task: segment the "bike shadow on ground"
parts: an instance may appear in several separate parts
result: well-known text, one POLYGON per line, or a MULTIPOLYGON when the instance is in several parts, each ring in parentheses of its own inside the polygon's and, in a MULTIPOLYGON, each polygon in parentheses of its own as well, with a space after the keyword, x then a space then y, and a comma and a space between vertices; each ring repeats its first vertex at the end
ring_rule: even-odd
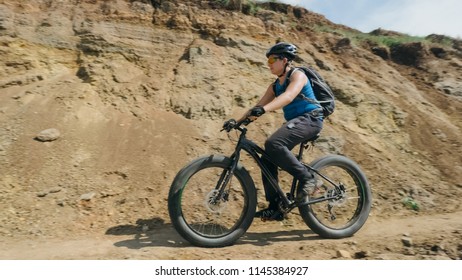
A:
MULTIPOLYGON (((147 247, 164 247, 177 248, 194 247, 190 243, 186 241, 176 232, 171 223, 167 223, 161 218, 156 217, 149 219, 139 219, 133 224, 117 225, 106 230, 105 235, 124 236, 131 236, 129 239, 118 241, 113 244, 117 247, 125 247, 131 249, 141 249, 147 247)), ((320 237, 309 230, 295 230, 270 231, 266 232, 255 232, 247 231, 234 245, 244 245, 248 244, 256 246, 264 246, 280 242, 310 240, 316 240, 320 237)))
POLYGON ((114 243, 114 246, 119 247, 125 247, 131 249, 140 249, 146 247, 188 247, 189 243, 185 242, 174 229, 170 223, 165 223, 164 219, 156 217, 149 219, 139 219, 133 224, 117 225, 106 230, 105 235, 126 236, 133 236, 129 239, 120 241, 114 243))
POLYGON ((264 246, 272 244, 279 242, 290 242, 299 241, 316 240, 321 239, 320 237, 310 230, 281 230, 266 232, 248 232, 241 237, 235 244, 249 244, 257 246, 264 246))

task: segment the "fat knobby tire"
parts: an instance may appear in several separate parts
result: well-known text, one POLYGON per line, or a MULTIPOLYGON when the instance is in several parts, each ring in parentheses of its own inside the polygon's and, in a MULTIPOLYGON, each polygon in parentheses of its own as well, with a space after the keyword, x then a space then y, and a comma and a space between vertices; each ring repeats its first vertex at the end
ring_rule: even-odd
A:
POLYGON ((351 236, 359 230, 365 223, 370 213, 372 197, 371 191, 366 176, 358 165, 352 160, 346 157, 338 155, 327 155, 316 160, 309 164, 311 167, 317 170, 321 170, 326 167, 333 166, 343 169, 351 175, 356 178, 361 198, 361 202, 356 210, 356 215, 344 228, 332 228, 325 225, 318 220, 309 205, 299 207, 300 214, 305 222, 315 233, 324 238, 330 238, 334 239, 347 237, 351 236))
POLYGON ((221 247, 231 245, 245 233, 250 226, 253 220, 255 214, 257 199, 255 186, 253 181, 247 170, 242 165, 238 164, 234 172, 235 179, 237 179, 246 195, 247 200, 245 204, 244 210, 239 220, 234 226, 234 230, 223 236, 213 237, 202 235, 191 228, 187 223, 183 215, 183 210, 181 204, 181 199, 189 199, 186 197, 182 197, 183 188, 188 187, 188 180, 197 172, 206 168, 216 168, 227 169, 231 164, 231 159, 221 155, 211 155, 199 158, 191 162, 178 172, 171 186, 168 199, 168 208, 172 224, 179 234, 185 239, 194 245, 202 247, 221 247))

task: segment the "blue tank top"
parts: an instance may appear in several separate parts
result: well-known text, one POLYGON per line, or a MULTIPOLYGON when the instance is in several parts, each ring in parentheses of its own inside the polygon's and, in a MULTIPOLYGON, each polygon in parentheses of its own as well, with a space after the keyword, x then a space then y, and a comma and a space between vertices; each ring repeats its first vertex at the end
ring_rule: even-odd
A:
MULTIPOLYGON (((316 104, 297 96, 292 102, 287 105, 283 107, 284 117, 287 121, 310 112, 316 109, 320 108, 320 105, 316 104)), ((287 77, 283 84, 279 84, 278 80, 276 80, 275 85, 275 95, 276 97, 284 93, 288 85, 289 77, 287 77)), ((308 82, 302 87, 301 93, 306 97, 316 100, 313 90, 309 82, 308 82)))

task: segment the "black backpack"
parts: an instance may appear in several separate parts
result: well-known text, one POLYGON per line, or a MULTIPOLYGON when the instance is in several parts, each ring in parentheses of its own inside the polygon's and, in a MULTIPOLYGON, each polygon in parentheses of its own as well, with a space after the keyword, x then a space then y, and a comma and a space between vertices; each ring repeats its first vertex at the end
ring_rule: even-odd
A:
MULTIPOLYGON (((288 76, 287 87, 290 82, 290 77, 292 73, 295 69, 300 69, 305 73, 309 80, 313 89, 316 100, 311 99, 300 93, 298 97, 302 98, 312 103, 318 104, 322 107, 324 119, 330 115, 334 112, 335 106, 335 101, 333 92, 318 72, 312 67, 308 66, 309 67, 299 67, 293 68, 288 72, 288 76)), ((275 84, 273 84, 273 90, 275 93, 275 84)))

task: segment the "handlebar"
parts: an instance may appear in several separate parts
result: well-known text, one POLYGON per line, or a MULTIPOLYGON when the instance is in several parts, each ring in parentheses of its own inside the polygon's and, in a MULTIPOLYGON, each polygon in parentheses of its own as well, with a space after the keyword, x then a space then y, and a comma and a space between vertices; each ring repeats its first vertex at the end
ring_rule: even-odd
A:
POLYGON ((236 123, 237 122, 233 119, 228 120, 223 126, 223 127, 220 131, 226 130, 225 131, 230 133, 231 129, 236 129, 241 131, 244 129, 240 127, 243 125, 246 126, 252 122, 253 121, 249 118, 247 117, 242 120, 236 123))
POLYGON ((252 120, 247 117, 248 118, 243 119, 243 120, 236 124, 236 128, 240 127, 242 125, 246 126, 252 122, 252 120))

